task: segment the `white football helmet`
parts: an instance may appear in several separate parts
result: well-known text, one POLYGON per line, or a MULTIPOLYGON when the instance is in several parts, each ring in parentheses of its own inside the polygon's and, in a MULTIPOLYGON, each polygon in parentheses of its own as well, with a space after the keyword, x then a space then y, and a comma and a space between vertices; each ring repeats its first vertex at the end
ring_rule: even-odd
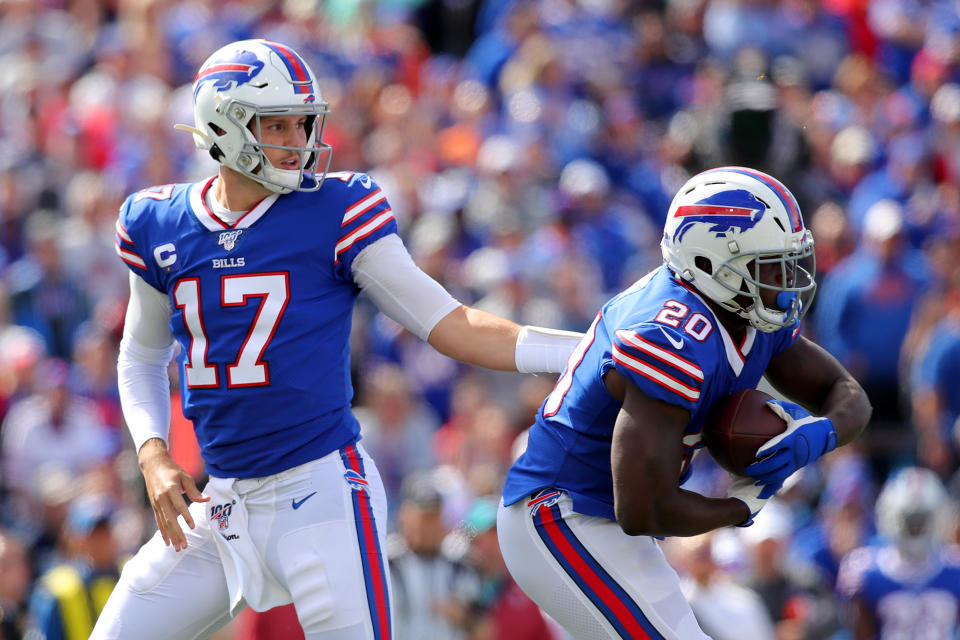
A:
POLYGON ((680 188, 669 208, 661 245, 664 260, 678 275, 710 299, 747 320, 759 331, 771 332, 793 324, 809 309, 816 290, 813 234, 805 228, 800 210, 794 197, 784 185, 769 175, 749 168, 731 166, 708 170, 693 177, 680 188), (777 291, 775 307, 766 307, 761 298, 762 290, 777 291), (778 270, 771 273, 766 265, 775 265, 778 270))
POLYGON ((265 40, 245 40, 232 43, 214 52, 202 65, 193 83, 195 127, 175 125, 179 129, 193 133, 195 144, 220 163, 256 181, 274 192, 315 191, 320 188, 330 164, 332 148, 322 140, 325 118, 329 111, 329 104, 322 101, 315 75, 305 61, 290 47, 265 40), (306 116, 307 141, 305 147, 291 147, 261 143, 260 121, 263 116, 301 115, 306 116), (272 166, 264 153, 264 148, 292 150, 301 153, 300 169, 284 170, 272 166))
POLYGON ((878 531, 894 543, 906 554, 915 558, 922 558, 931 550, 943 531, 944 520, 949 503, 948 495, 937 474, 927 468, 910 467, 900 471, 886 482, 877 500, 876 513, 878 531))

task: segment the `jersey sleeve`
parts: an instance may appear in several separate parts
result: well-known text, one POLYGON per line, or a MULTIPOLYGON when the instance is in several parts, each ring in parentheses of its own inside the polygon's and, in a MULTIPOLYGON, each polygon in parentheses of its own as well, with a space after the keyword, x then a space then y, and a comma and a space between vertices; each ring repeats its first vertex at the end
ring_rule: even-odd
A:
POLYGON ((616 370, 650 396, 684 408, 693 413, 697 407, 704 381, 704 373, 695 350, 693 341, 672 329, 660 324, 644 324, 633 328, 617 330, 612 343, 612 356, 616 370))
POLYGON ((131 271, 159 291, 164 291, 157 274, 151 268, 152 262, 146 259, 149 243, 147 239, 148 231, 146 227, 151 216, 148 207, 140 203, 139 194, 135 194, 128 197, 121 206, 115 228, 115 250, 118 255, 131 271))
POLYGON ((354 260, 364 248, 381 238, 398 232, 397 225, 385 193, 374 181, 364 174, 350 174, 343 196, 344 208, 340 224, 338 239, 335 246, 335 266, 338 276, 345 280, 353 281, 352 265, 354 260))

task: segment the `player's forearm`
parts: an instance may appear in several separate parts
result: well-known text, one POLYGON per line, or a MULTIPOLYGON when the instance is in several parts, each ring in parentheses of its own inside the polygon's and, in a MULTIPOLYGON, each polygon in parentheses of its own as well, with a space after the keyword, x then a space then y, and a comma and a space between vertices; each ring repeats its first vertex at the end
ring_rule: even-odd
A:
POLYGON ((842 446, 854 440, 861 433, 868 423, 872 413, 872 407, 864 390, 851 376, 847 375, 836 381, 831 388, 821 409, 823 415, 828 418, 833 424, 837 434, 837 445, 842 446))
POLYGON ((491 369, 506 371, 516 371, 515 355, 517 338, 522 326, 490 313, 461 305, 446 316, 433 328, 428 339, 429 344, 443 354, 463 362, 491 369))
POLYGON ((496 370, 518 371, 526 373, 559 373, 564 369, 570 356, 583 337, 582 333, 526 325, 522 326, 490 313, 464 306, 460 306, 441 320, 430 334, 429 343, 442 353, 461 361, 496 370))
MULTIPOLYGON (((676 493, 669 495, 641 509, 632 509, 628 501, 617 500, 615 506, 617 520, 624 532, 630 535, 673 536, 694 536, 723 527, 737 525, 747 520, 750 514, 743 502, 730 498, 710 498, 697 493, 678 488, 676 493)), ((639 503, 646 504, 649 498, 645 498, 639 503)))

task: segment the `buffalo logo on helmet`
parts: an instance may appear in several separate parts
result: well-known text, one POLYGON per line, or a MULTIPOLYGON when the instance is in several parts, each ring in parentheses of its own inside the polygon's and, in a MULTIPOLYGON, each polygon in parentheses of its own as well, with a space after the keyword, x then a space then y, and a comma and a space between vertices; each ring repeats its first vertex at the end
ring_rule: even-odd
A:
POLYGON ((252 51, 242 50, 229 59, 214 61, 200 70, 197 75, 194 82, 194 91, 195 95, 203 83, 212 81, 214 89, 219 92, 245 84, 253 79, 264 68, 264 63, 252 51))
POLYGON ((748 190, 736 189, 718 192, 693 204, 679 206, 674 215, 681 221, 674 233, 674 241, 679 241, 696 224, 708 224, 712 226, 707 230, 719 237, 725 237, 735 229, 739 232, 743 232, 756 226, 762 218, 767 206, 748 190))

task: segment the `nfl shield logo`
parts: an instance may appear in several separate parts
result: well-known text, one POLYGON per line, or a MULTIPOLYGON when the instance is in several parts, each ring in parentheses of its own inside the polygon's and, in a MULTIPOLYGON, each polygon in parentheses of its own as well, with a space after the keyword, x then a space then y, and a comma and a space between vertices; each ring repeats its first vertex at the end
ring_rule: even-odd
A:
POLYGON ((211 508, 211 515, 210 519, 217 521, 219 530, 223 531, 229 528, 229 517, 232 511, 233 501, 222 505, 216 505, 211 508))
POLYGON ((241 229, 222 232, 219 234, 218 245, 222 245, 227 252, 232 251, 235 247, 242 233, 241 229))

